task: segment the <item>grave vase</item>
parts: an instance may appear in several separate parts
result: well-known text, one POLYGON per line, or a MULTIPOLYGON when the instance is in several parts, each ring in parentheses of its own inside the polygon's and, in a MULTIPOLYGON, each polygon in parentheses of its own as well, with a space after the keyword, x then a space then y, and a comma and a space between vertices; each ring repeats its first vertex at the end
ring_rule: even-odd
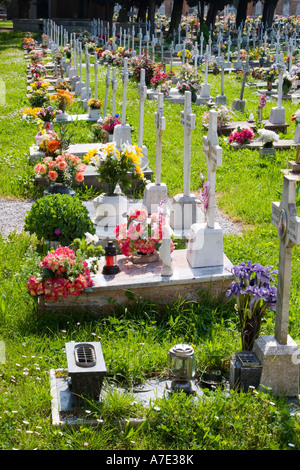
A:
POLYGON ((196 103, 197 99, 197 95, 196 92, 193 92, 191 96, 191 101, 194 103, 196 103))
POLYGON ((72 190, 68 184, 64 183, 51 183, 48 188, 48 189, 44 191, 44 195, 55 194, 64 194, 68 195, 75 196, 75 191, 72 190))
POLYGON ((273 81, 269 80, 267 82, 267 90, 270 91, 272 90, 272 82, 273 81))
POLYGON ((100 109, 92 109, 89 105, 88 110, 88 117, 92 119, 98 120, 100 118, 101 114, 101 113, 100 109))

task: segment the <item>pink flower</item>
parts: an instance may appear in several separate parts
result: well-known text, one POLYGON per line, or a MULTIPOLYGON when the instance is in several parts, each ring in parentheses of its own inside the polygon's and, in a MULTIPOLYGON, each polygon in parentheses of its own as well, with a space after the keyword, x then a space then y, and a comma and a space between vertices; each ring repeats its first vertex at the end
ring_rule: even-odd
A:
POLYGON ((51 181, 54 181, 52 182, 56 181, 57 177, 58 177, 58 173, 54 170, 50 170, 48 173, 48 175, 51 181))
POLYGON ((75 177, 75 181, 80 182, 84 181, 84 173, 82 172, 78 172, 75 177))

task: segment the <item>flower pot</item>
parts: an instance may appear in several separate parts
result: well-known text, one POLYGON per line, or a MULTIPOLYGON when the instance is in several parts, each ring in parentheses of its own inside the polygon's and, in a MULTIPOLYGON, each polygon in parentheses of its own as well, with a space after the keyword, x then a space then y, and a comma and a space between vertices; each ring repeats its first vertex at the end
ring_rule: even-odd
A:
POLYGON ((91 119, 98 120, 100 118, 101 114, 101 110, 99 109, 92 109, 89 105, 88 110, 88 117, 91 119))
POLYGON ((101 194, 94 199, 93 203, 96 215, 94 223, 99 226, 115 227, 121 223, 125 223, 127 219, 127 199, 125 195, 119 194, 109 195, 105 194, 101 194))
POLYGON ((272 90, 272 81, 267 81, 267 90, 270 91, 272 90))
POLYGON ((72 190, 69 185, 62 183, 53 183, 49 185, 48 189, 44 191, 44 194, 45 196, 51 194, 65 194, 73 196, 75 196, 75 191, 72 190))
POLYGON ((196 103, 197 99, 197 94, 196 93, 192 93, 191 97, 191 101, 194 103, 196 103))
POLYGON ((160 260, 158 252, 154 252, 152 253, 147 254, 141 253, 134 254, 131 256, 131 260, 133 264, 146 264, 156 262, 160 260))

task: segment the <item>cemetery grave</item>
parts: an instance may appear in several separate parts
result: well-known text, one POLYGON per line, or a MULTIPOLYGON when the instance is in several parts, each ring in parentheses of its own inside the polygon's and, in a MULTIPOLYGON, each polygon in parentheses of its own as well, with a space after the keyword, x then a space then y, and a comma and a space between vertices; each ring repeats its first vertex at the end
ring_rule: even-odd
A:
MULTIPOLYGON (((171 71, 190 66, 196 74, 200 73, 198 96, 187 90, 180 95, 178 86, 168 73, 155 92, 155 100, 148 100, 150 86, 147 67, 141 66, 138 78, 133 82, 133 71, 144 53, 156 66, 155 38, 142 40, 142 35, 133 30, 122 35, 113 30, 112 43, 101 44, 101 52, 90 52, 73 33, 69 36, 50 19, 44 24, 49 58, 70 45, 71 66, 62 56, 60 72, 63 76, 51 80, 51 74, 57 71, 55 63, 49 62, 45 76, 34 77, 50 82, 50 103, 54 102, 55 86, 64 79, 71 89, 68 106, 62 107, 51 122, 43 122, 37 130, 37 113, 26 111, 18 119, 37 139, 37 145, 28 146, 28 166, 36 172, 35 189, 40 198, 61 194, 95 194, 84 203, 92 225, 90 245, 103 246, 103 251, 93 273, 93 259, 86 257, 76 285, 55 287, 50 295, 41 294, 43 286, 33 275, 28 280, 29 291, 36 302, 38 318, 45 318, 53 313, 62 318, 71 312, 82 318, 87 311, 100 320, 135 305, 136 301, 159 305, 161 309, 179 300, 201 305, 207 294, 220 304, 231 288, 237 263, 244 261, 245 246, 238 255, 235 249, 244 235, 237 235, 235 240, 226 234, 216 215, 223 190, 229 194, 225 175, 240 158, 258 162, 261 170, 276 161, 276 179, 283 201, 264 208, 257 216, 278 229, 279 257, 277 261, 276 243, 272 242, 272 258, 278 266, 277 305, 273 320, 263 329, 270 334, 263 334, 251 345, 262 374, 254 388, 270 387, 276 397, 298 398, 299 392, 299 365, 292 362, 298 354, 297 338, 289 336, 289 308, 291 300, 292 249, 296 250, 300 239, 299 219, 297 212, 299 152, 297 108, 293 102, 283 100, 282 84, 285 71, 284 56, 279 47, 280 39, 277 35, 275 64, 278 74, 277 107, 269 100, 262 106, 256 87, 246 87, 251 68, 249 56, 243 58, 241 30, 235 38, 236 48, 221 54, 222 35, 211 37, 206 45, 201 35, 189 62, 180 34, 171 44, 169 68, 164 60, 167 45, 159 38, 162 66, 171 71), (229 145, 231 134, 244 128, 251 131, 251 137, 241 144, 238 140, 229 145), (56 132, 59 128, 80 135, 81 142, 61 140, 56 132), (100 133, 92 143, 86 131, 93 124, 99 125, 100 133), (118 113, 119 117, 109 132, 105 130, 106 118, 114 118, 118 113), (207 176, 206 184, 201 188, 199 161, 207 176), (147 262, 151 243, 156 249, 156 260, 147 262), (222 71, 217 75, 209 73, 215 60, 222 71), (106 180, 101 175, 109 161, 112 166, 106 180), (101 101, 97 110, 90 109, 92 99, 101 101), (132 42, 132 53, 126 58, 126 46, 132 42), (243 80, 237 81, 234 71, 242 71, 243 80), (229 92, 231 83, 235 83, 236 98, 229 92), (175 152, 166 158, 168 143, 175 152), (281 169, 283 178, 282 192, 278 173, 281 169), (212 53, 212 37, 218 52, 212 53), (171 130, 175 142, 167 142, 171 130), (203 64, 198 63, 199 46, 203 64), (63 156, 52 165, 58 154, 63 156), (118 166, 118 161, 123 161, 122 170, 118 166), (56 180, 63 171, 61 181, 56 180), (175 167, 180 158, 180 168, 175 167)), ((69 421, 62 416, 65 404, 61 400, 64 393, 68 408, 72 394, 72 381, 64 368, 50 369, 52 404, 52 423, 59 426, 69 421)), ((156 371, 161 381, 146 381, 152 400, 162 389, 166 391, 166 371, 156 371)), ((191 379, 201 397, 208 382, 194 379, 192 374, 191 379)), ((85 423, 81 413, 78 421, 71 412, 71 424, 85 423)), ((235 388, 238 384, 229 382, 230 372, 227 365, 227 387, 235 388)), ((144 418, 131 421, 135 426, 145 422, 144 418)), ((58 242, 61 232, 58 226, 54 233, 58 242)), ((181 346, 188 346, 183 332, 181 346)), ((250 43, 250 34, 247 28, 246 43, 250 43)), ((249 252, 255 256, 255 243, 249 252)), ((48 253, 49 263, 55 252, 48 253)), ((138 395, 144 390, 134 387, 138 395)), ((28 90, 25 76, 25 98, 28 90)), ((87 340, 80 346, 92 344, 87 340)), ((169 382, 167 390, 173 389, 169 382)))

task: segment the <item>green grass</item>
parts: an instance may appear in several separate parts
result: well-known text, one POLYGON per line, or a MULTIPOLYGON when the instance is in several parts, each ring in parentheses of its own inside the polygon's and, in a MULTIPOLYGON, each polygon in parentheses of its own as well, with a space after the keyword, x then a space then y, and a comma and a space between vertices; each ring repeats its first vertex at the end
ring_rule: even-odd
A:
MULTIPOLYGON (((91 313, 62 315, 50 314, 39 316, 36 303, 27 293, 26 282, 39 262, 36 239, 25 234, 14 233, 7 238, 0 237, 0 339, 5 342, 6 362, 0 365, 0 450, 18 449, 61 450, 113 450, 166 449, 209 450, 300 449, 299 432, 299 417, 291 415, 286 401, 261 392, 238 393, 206 392, 204 398, 196 402, 179 393, 168 400, 156 400, 148 410, 141 410, 130 396, 119 397, 112 392, 102 407, 86 402, 84 417, 105 420, 98 428, 88 426, 56 428, 51 425, 50 369, 66 368, 65 342, 101 340, 108 374, 107 380, 129 386, 166 371, 168 349, 178 342, 188 342, 195 347, 197 377, 208 367, 219 367, 228 379, 230 355, 240 348, 240 339, 232 302, 220 301, 207 295, 201 303, 184 302, 180 299, 165 307, 136 299, 131 307, 118 309, 109 316, 96 318, 91 313), (119 427, 115 419, 142 416, 145 420, 139 428, 119 427)), ((230 149, 224 139, 219 139, 223 149, 223 166, 217 170, 218 206, 231 217, 245 223, 243 235, 224 236, 224 251, 233 263, 251 260, 277 267, 279 245, 276 231, 270 222, 272 201, 281 199, 282 172, 294 152, 277 152, 275 156, 267 159, 259 156, 257 151, 241 150, 237 152, 230 149)), ((22 34, 13 32, 0 34, 0 80, 6 84, 5 105, 0 107, 0 196, 14 198, 38 197, 39 193, 33 182, 33 169, 28 160, 29 147, 34 141, 36 127, 21 120, 20 111, 25 104, 26 84, 25 77, 26 65, 21 47, 22 34)), ((163 135, 162 181, 167 184, 169 196, 183 189, 183 131, 180 125, 180 106, 165 102, 164 111, 167 121, 167 128, 163 135)), ((206 171, 205 157, 202 153, 202 136, 206 133, 200 121, 205 108, 192 105, 196 116, 196 129, 192 135, 192 191, 199 190, 199 170, 206 171)), ((293 258, 290 309, 290 333, 294 340, 300 340, 299 304, 300 280, 299 247, 294 247, 293 258)), ((156 136, 154 122, 156 101, 145 101, 144 142, 149 151, 150 167, 155 170, 156 136)), ((133 126, 133 143, 138 139, 138 100, 136 83, 130 82, 128 86, 127 122, 133 126)), ((74 134, 74 142, 89 142, 90 123, 70 124, 70 132, 74 134)), ((226 74, 225 89, 229 105, 239 93, 241 83, 226 74)), ((250 87, 245 90, 247 112, 254 112, 258 102, 258 97, 250 87)), ((274 334, 274 313, 268 313, 262 326, 261 334, 274 334)), ((98 86, 99 97, 104 98, 105 68, 100 67, 98 86)), ((219 77, 210 75, 213 97, 218 93, 219 77)), ((121 113, 122 88, 119 75, 117 111, 121 113)), ((297 107, 286 102, 286 122, 297 107)), ((81 103, 74 103, 71 113, 83 112, 81 103)), ((291 139, 294 129, 292 124, 285 137, 291 139)), ((88 191, 80 190, 82 199, 90 196, 88 191)), ((274 104, 268 102, 266 115, 274 104)))

